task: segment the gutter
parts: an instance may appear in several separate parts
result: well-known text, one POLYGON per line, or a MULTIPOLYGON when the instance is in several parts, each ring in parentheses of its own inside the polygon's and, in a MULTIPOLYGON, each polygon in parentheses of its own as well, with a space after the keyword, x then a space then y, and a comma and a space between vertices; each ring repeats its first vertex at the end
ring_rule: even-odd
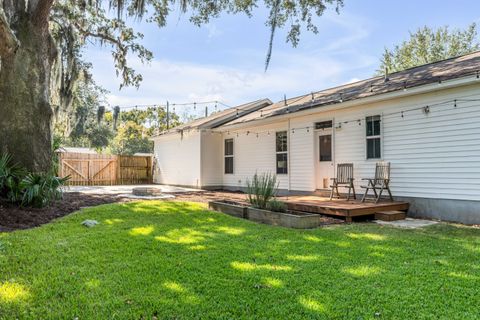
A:
MULTIPOLYGON (((368 97, 351 100, 339 103, 321 106, 312 106, 311 108, 299 111, 268 117, 261 119, 254 119, 240 123, 223 126, 213 131, 220 132, 230 131, 232 130, 246 128, 259 125, 264 125, 277 122, 280 120, 284 120, 314 114, 321 112, 333 111, 373 103, 399 98, 407 97, 419 94, 433 92, 439 90, 439 83, 432 83, 426 85, 410 88, 407 90, 399 90, 368 97)), ((444 80, 440 86, 441 90, 458 87, 480 82, 475 75, 470 75, 467 77, 459 78, 452 80, 444 80)))

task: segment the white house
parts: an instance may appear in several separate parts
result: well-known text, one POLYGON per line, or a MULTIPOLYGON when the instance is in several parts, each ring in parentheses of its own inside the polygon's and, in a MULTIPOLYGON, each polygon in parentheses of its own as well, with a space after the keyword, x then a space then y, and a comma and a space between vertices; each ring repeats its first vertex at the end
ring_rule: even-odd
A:
POLYGON ((181 125, 154 137, 154 152, 155 156, 154 183, 168 184, 191 187, 217 189, 223 187, 223 177, 222 134, 212 134, 212 130, 228 122, 272 104, 267 98, 215 113, 205 118, 201 118, 186 124, 181 125))
MULTIPOLYGON (((155 138, 155 151, 159 170, 155 176, 155 182, 160 183, 242 190, 248 178, 256 172, 272 172, 277 174, 282 192, 289 193, 314 193, 328 188, 330 178, 334 176, 337 163, 354 163, 356 191, 361 193, 362 178, 373 177, 376 162, 380 160, 391 162, 391 187, 394 197, 411 202, 410 214, 466 223, 480 223, 480 51, 471 54, 345 85, 270 104, 267 99, 261 108, 254 102, 255 107, 210 126, 204 126, 193 123, 179 128, 177 133, 168 132, 155 138)), ((216 119, 214 115, 198 121, 207 123, 216 119)), ((240 109, 232 108, 229 113, 238 113, 240 109)))

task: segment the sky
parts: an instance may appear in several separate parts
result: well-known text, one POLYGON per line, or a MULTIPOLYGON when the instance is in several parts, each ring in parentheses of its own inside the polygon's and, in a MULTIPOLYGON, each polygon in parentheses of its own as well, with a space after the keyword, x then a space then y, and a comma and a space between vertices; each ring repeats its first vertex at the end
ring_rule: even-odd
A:
MULTIPOLYGON (((257 9, 251 19, 243 15, 224 15, 201 27, 196 27, 188 21, 189 16, 174 12, 170 15, 167 26, 162 28, 144 21, 129 21, 130 25, 145 35, 142 43, 155 54, 152 62, 144 65, 131 55, 129 61, 130 65, 144 76, 139 88, 125 88, 119 90, 120 80, 116 76, 110 49, 106 47, 90 46, 84 53, 85 59, 93 63, 94 80, 109 91, 107 98, 109 105, 131 106, 135 105, 177 103, 218 100, 229 106, 233 106, 259 99, 268 98, 275 102, 286 96, 292 97, 371 77, 375 72, 385 47, 390 48, 408 38, 409 32, 424 26, 437 27, 447 25, 453 28, 465 28, 473 22, 480 23, 480 1, 476 0, 346 0, 338 15, 332 7, 315 21, 320 33, 316 34, 303 30, 299 45, 295 48, 285 41, 287 29, 276 32, 272 58, 269 69, 263 72, 269 37, 269 30, 264 23, 268 12, 264 9, 257 9)), ((180 113, 201 113, 187 105, 180 113)))

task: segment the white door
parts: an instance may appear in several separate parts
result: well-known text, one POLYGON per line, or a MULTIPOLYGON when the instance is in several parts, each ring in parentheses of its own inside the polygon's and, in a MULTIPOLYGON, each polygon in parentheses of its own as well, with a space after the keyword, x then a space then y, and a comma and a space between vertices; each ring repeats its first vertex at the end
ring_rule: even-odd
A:
POLYGON ((334 177, 333 138, 333 131, 331 127, 330 128, 326 128, 316 131, 315 140, 316 148, 315 146, 316 154, 316 173, 317 189, 327 189, 331 186, 331 181, 330 179, 334 177))

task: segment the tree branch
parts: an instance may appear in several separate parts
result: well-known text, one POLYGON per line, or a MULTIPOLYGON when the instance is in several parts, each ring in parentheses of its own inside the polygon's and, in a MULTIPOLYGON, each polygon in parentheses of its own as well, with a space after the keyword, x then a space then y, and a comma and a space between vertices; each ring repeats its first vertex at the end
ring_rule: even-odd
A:
POLYGON ((0 56, 8 55, 14 53, 18 47, 19 43, 8 22, 4 11, 2 7, 0 7, 0 56))

